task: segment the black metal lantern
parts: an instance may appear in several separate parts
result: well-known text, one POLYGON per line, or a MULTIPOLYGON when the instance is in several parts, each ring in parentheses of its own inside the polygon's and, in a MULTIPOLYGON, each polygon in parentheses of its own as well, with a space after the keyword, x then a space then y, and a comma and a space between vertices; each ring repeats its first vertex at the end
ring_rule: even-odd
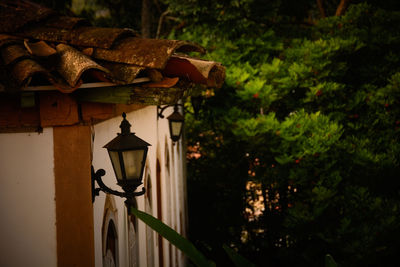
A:
POLYGON ((184 121, 184 116, 179 113, 177 104, 174 107, 174 112, 169 116, 167 118, 169 122, 170 135, 171 139, 175 142, 179 140, 182 133, 184 121))
MULTIPOLYGON (((169 124, 170 135, 171 139, 175 142, 179 140, 181 136, 183 128, 184 121, 184 117, 183 115, 179 113, 178 108, 179 105, 184 106, 181 104, 175 104, 174 107, 174 111, 171 115, 167 117, 169 124)), ((162 115, 163 111, 171 105, 167 105, 162 108, 158 107, 158 115, 160 118, 164 118, 164 115, 162 115)))
POLYGON ((126 192, 133 192, 138 186, 142 184, 142 177, 149 144, 135 135, 135 133, 131 133, 130 129, 131 125, 126 119, 126 114, 123 112, 123 120, 120 125, 121 133, 111 141, 104 146, 108 151, 113 167, 118 183, 126 192))
MULTIPOLYGON (((99 184, 100 188, 94 189, 93 201, 94 199, 94 195, 98 195, 99 191, 102 191, 130 199, 135 196, 143 195, 145 193, 145 189, 143 187, 141 192, 135 192, 136 188, 142 184, 142 177, 147 155, 148 148, 149 144, 135 135, 136 134, 130 131, 131 124, 126 119, 126 113, 122 114, 123 119, 120 125, 121 131, 116 137, 104 146, 108 151, 110 157, 117 181, 117 184, 122 187, 124 193, 113 190, 106 186, 101 180, 101 176, 105 175, 105 172, 102 168, 95 173, 92 169, 92 180, 95 180, 99 184)), ((94 186, 94 181, 93 182, 93 188, 94 186)))
POLYGON ((191 102, 193 109, 194 113, 194 117, 197 119, 202 105, 204 100, 202 96, 200 95, 198 96, 191 96, 191 102))

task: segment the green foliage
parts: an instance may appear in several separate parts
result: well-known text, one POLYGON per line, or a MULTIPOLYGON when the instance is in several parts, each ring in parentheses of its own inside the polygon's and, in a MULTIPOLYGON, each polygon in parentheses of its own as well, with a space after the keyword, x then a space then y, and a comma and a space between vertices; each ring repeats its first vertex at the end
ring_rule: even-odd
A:
POLYGON ((192 243, 183 237, 174 230, 159 220, 150 215, 135 208, 130 207, 130 212, 166 239, 178 248, 197 266, 216 266, 213 262, 208 260, 200 251, 196 249, 192 243))
MULTIPOLYGON (((159 234, 166 239, 172 244, 182 251, 196 266, 202 267, 215 266, 215 263, 209 260, 197 249, 194 246, 191 242, 178 233, 173 229, 158 219, 149 214, 139 210, 133 207, 130 207, 130 212, 159 234)), ((223 248, 230 259, 235 266, 240 267, 251 267, 255 265, 239 254, 233 249, 224 244, 223 248)))
MULTIPOLYGON (((188 141, 190 146, 197 146, 200 157, 189 159, 189 207, 191 211, 198 197, 205 198, 198 192, 207 188, 207 206, 213 207, 210 217, 230 217, 231 221, 212 220, 209 226, 210 236, 204 228, 199 235, 198 229, 208 227, 209 220, 201 220, 201 224, 193 224, 190 235, 193 240, 201 240, 205 247, 213 249, 210 253, 218 263, 223 262, 217 247, 224 239, 237 248, 241 254, 261 265, 268 261, 274 266, 319 266, 333 264, 325 255, 333 254, 337 263, 344 266, 386 265, 396 257, 396 250, 400 245, 400 227, 398 211, 400 207, 400 129, 400 68, 399 13, 378 8, 369 4, 363 3, 351 5, 344 16, 323 18, 305 31, 300 24, 293 25, 293 31, 298 30, 298 35, 290 34, 273 25, 268 31, 261 25, 245 25, 233 34, 220 33, 215 29, 208 29, 203 25, 179 37, 201 41, 210 51, 210 57, 223 63, 228 68, 225 86, 215 91, 215 95, 206 99, 199 121, 195 122, 188 116, 188 141), (247 215, 256 208, 251 204, 258 200, 263 209, 259 215, 247 215), (258 185, 257 189, 245 188, 248 181, 258 185), (235 202, 236 209, 231 208, 233 195, 242 202, 235 202)), ((195 208, 190 214, 192 222, 200 219, 195 208)))
POLYGON ((255 265, 239 254, 233 249, 229 247, 226 245, 224 245, 223 248, 230 258, 236 267, 255 267, 255 265))
POLYGON ((339 266, 337 264, 330 254, 327 254, 325 257, 325 267, 335 267, 339 266))
POLYGON ((180 0, 166 0, 170 10, 191 25, 203 25, 211 29, 216 27, 225 34, 239 38, 245 33, 251 31, 257 31, 261 33, 273 27, 284 29, 291 32, 294 30, 289 28, 293 22, 302 22, 307 15, 309 7, 316 3, 311 0, 277 0, 273 1, 251 0, 222 0, 218 1, 180 0))

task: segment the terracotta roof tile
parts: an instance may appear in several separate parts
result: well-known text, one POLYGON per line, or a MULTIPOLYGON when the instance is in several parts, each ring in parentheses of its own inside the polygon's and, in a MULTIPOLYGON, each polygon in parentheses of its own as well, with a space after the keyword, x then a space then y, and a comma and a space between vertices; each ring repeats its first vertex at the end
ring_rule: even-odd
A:
POLYGON ((51 79, 51 76, 47 70, 35 61, 31 59, 26 59, 19 61, 12 66, 11 72, 13 79, 16 83, 17 86, 22 88, 27 86, 35 75, 40 75, 44 76, 49 79, 51 79))
POLYGON ((9 65, 13 63, 17 60, 19 60, 23 58, 30 58, 30 55, 23 45, 24 44, 12 44, 7 46, 3 46, 1 49, 1 54, 3 62, 5 65, 9 65))
POLYGON ((40 21, 46 18, 55 13, 55 11, 37 4, 26 1, 2 0, 0 3, 0 16, 2 21, 0 24, 0 32, 5 33, 13 33, 22 27, 30 23, 40 21))
POLYGON ((44 41, 41 41, 37 42, 24 42, 24 44, 29 53, 35 56, 40 57, 48 57, 57 54, 57 51, 52 47, 45 42, 44 41))
POLYGON ((111 49, 95 49, 93 55, 94 58, 105 60, 129 64, 133 64, 142 67, 160 69, 164 68, 166 63, 174 52, 180 52, 182 47, 185 51, 204 52, 203 48, 195 44, 184 41, 155 39, 131 38, 127 38, 122 40, 111 49))
POLYGON ((111 75, 111 80, 116 83, 128 84, 133 83, 133 82, 138 74, 146 68, 129 64, 111 62, 107 61, 99 61, 99 63, 110 71, 111 75))
POLYGON ((45 21, 45 26, 52 28, 68 29, 72 29, 78 26, 88 26, 91 24, 85 19, 76 17, 60 16, 53 16, 51 17, 45 21))
POLYGON ((117 40, 126 37, 130 37, 136 35, 134 31, 129 29, 109 28, 91 27, 81 27, 71 31, 68 42, 73 45, 89 47, 95 47, 107 49, 110 49, 117 40))
POLYGON ((110 28, 90 27, 80 27, 72 30, 68 29, 43 26, 31 26, 16 34, 22 37, 26 37, 39 40, 64 43, 84 47, 94 47, 107 49, 111 48, 115 41, 121 38, 129 36, 135 36, 134 31, 127 29, 110 28))
POLYGON ((81 53, 77 50, 68 45, 62 44, 58 44, 56 49, 60 57, 58 63, 56 67, 57 70, 61 75, 68 83, 71 87, 75 87, 84 72, 90 69, 95 69, 106 73, 110 72, 107 69, 101 66, 87 56, 81 53), (73 64, 70 63, 73 62, 73 64))
POLYGON ((42 40, 50 42, 57 42, 68 43, 70 34, 70 30, 68 29, 63 29, 44 26, 38 25, 34 25, 29 27, 24 28, 24 30, 19 32, 17 32, 14 34, 24 38, 26 38, 40 40, 42 40))
POLYGON ((200 83, 205 84, 210 87, 218 87, 224 82, 225 78, 225 68, 219 63, 211 61, 204 60, 181 56, 173 55, 169 60, 166 65, 164 69, 164 73, 169 76, 173 76, 188 77, 195 83, 200 83))
POLYGON ((192 83, 202 83, 208 86, 220 87, 223 82, 225 75, 225 69, 219 63, 178 56, 174 53, 181 52, 205 52, 204 48, 191 42, 172 40, 149 39, 139 38, 133 30, 127 29, 91 27, 85 19, 73 17, 60 16, 50 9, 22 0, 14 2, 10 0, 0 0, 0 90, 23 90, 27 86, 47 85, 51 84, 61 91, 66 92, 71 92, 78 88, 85 80, 104 81, 125 85, 133 83, 136 77, 146 73, 154 81, 146 86, 174 86, 180 78, 192 83), (162 76, 173 78, 163 81, 162 76))
POLYGON ((9 44, 21 42, 22 38, 6 34, 1 34, 0 32, 0 48, 4 46, 5 45, 9 45, 9 44))

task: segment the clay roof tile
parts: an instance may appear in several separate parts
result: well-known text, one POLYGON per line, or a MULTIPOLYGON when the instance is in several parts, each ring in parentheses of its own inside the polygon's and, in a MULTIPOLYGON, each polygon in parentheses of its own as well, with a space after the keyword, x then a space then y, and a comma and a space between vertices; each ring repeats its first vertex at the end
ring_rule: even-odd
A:
POLYGON ((106 73, 110 72, 107 69, 101 66, 87 56, 81 53, 77 50, 68 45, 62 44, 58 44, 56 49, 60 57, 58 63, 56 67, 57 70, 61 75, 68 83, 72 87, 76 86, 76 85, 85 71, 92 69, 98 70, 106 73))
POLYGON ((181 48, 187 51, 202 52, 206 51, 203 48, 196 44, 184 41, 155 39, 133 38, 127 38, 122 40, 111 49, 94 49, 93 57, 104 60, 117 62, 121 63, 132 64, 143 67, 150 68, 160 69, 164 68, 166 63, 173 53, 181 51, 181 48))
POLYGON ((55 13, 56 12, 50 9, 31 2, 19 0, 20 1, 8 0, 2 0, 0 3, 0 18, 2 19, 2 23, 0 23, 0 32, 5 33, 11 33, 15 32, 24 26, 30 23, 40 21, 46 18, 55 13))
POLYGON ((23 0, 16 1, 8 0, 0 0, 0 76, 1 90, 8 90, 16 88, 23 91, 26 86, 46 85, 51 84, 61 91, 66 92, 71 92, 80 86, 84 80, 106 81, 124 85, 133 83, 136 77, 143 73, 149 75, 152 82, 147 86, 175 86, 179 79, 194 83, 201 83, 208 86, 221 86, 225 76, 225 69, 221 64, 210 61, 199 60, 185 56, 177 56, 176 53, 196 52, 205 53, 205 49, 194 43, 177 40, 168 40, 139 38, 132 29, 92 27, 86 20, 74 17, 60 16, 54 11, 34 3, 23 0))

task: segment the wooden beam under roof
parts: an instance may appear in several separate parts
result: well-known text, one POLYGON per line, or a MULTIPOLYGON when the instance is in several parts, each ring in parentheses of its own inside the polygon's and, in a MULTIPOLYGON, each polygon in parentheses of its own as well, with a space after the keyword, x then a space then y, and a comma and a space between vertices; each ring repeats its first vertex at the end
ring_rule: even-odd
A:
POLYGON ((176 87, 166 88, 139 87, 137 86, 128 85, 124 86, 115 86, 78 90, 72 93, 76 98, 80 102, 112 103, 115 104, 132 104, 155 105, 164 105, 177 103, 184 95, 185 89, 176 87))
MULTIPOLYGON (((117 84, 108 82, 98 82, 94 83, 85 83, 81 85, 78 89, 94 88, 103 87, 107 87, 118 86, 117 84)), ((57 90, 57 88, 53 85, 48 85, 44 86, 29 86, 23 89, 23 91, 50 91, 57 90)), ((136 78, 132 83, 132 84, 136 84, 140 83, 149 82, 151 81, 151 79, 147 77, 144 77, 140 78, 136 78)))

